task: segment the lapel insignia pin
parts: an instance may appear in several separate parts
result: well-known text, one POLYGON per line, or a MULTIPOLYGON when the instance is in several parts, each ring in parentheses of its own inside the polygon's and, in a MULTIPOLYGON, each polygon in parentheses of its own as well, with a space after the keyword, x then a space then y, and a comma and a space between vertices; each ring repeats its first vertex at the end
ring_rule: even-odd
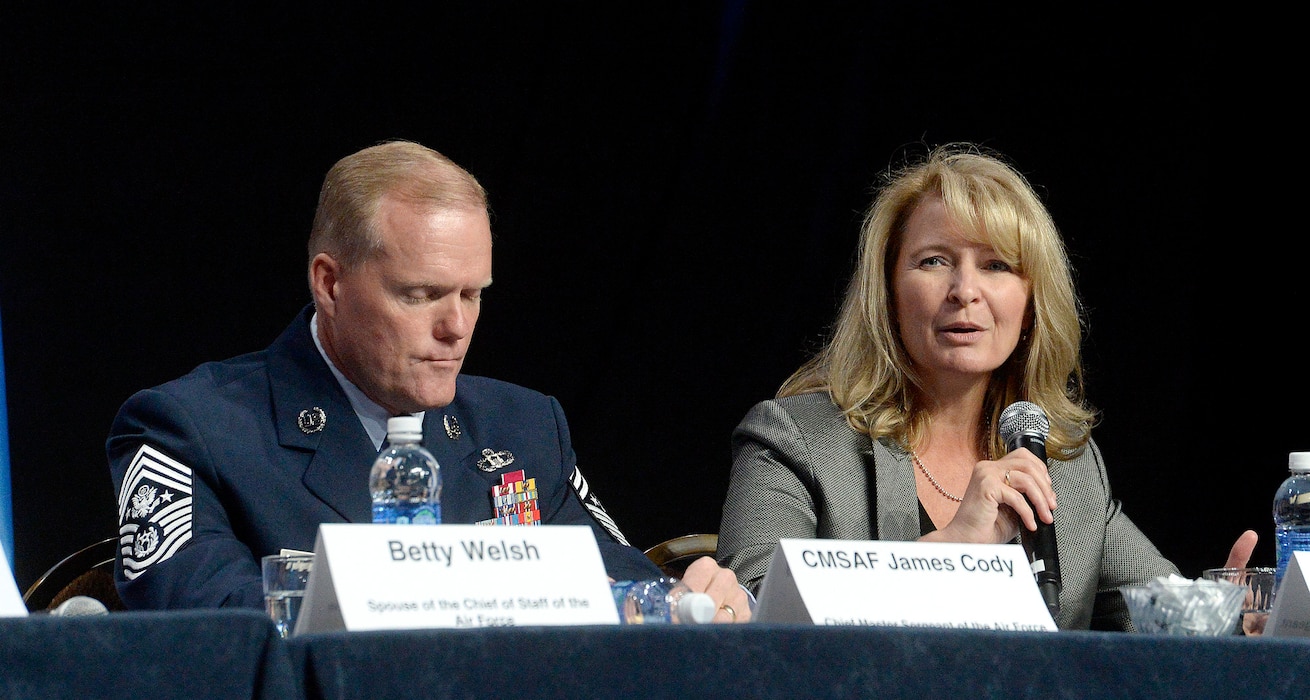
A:
POLYGON ((324 429, 326 422, 326 413, 319 407, 312 407, 314 408, 302 410, 298 416, 297 421, 298 426, 303 433, 310 434, 320 432, 324 429))
POLYGON ((481 470, 487 472, 492 472, 513 464, 515 459, 512 453, 508 450, 494 451, 488 448, 482 450, 483 457, 477 461, 477 467, 481 470))
POLYGON ((457 419, 453 416, 444 413, 442 420, 445 431, 449 439, 458 440, 463 433, 457 419))

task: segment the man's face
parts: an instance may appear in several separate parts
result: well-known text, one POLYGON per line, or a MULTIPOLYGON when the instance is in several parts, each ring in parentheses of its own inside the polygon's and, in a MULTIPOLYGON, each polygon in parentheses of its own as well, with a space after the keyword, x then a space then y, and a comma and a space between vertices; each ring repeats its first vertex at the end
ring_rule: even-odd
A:
POLYGON ((491 283, 491 236, 488 218, 484 210, 473 208, 426 210, 406 200, 389 196, 383 199, 375 222, 384 244, 380 253, 352 269, 345 270, 328 254, 319 254, 311 264, 311 276, 319 317, 319 335, 329 356, 345 376, 373 400, 396 415, 443 407, 454 399, 456 383, 479 314, 482 290, 491 283))

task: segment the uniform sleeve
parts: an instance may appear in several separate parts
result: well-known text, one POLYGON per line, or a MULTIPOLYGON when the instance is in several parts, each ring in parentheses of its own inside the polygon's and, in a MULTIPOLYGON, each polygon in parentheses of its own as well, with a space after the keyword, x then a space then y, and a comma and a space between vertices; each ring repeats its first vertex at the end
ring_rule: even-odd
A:
POLYGON ((605 509, 577 466, 577 459, 571 444, 570 434, 562 408, 556 399, 550 397, 549 401, 554 414, 558 432, 561 462, 561 475, 568 474, 566 487, 558 490, 557 501, 549 504, 543 522, 549 524, 588 525, 592 530, 608 575, 616 581, 653 579, 662 575, 658 567, 640 550, 630 545, 615 522, 605 509))
POLYGON ((788 413, 775 401, 764 401, 753 407, 732 433, 733 463, 721 520, 717 557, 721 565, 733 570, 746 587, 757 594, 778 541, 783 538, 816 538, 817 518, 814 499, 807 484, 814 482, 807 467, 811 458, 800 429, 788 413))
POLYGON ((131 609, 153 609, 233 606, 262 607, 262 584, 258 564, 248 547, 237 539, 219 497, 216 471, 197 420, 180 401, 164 391, 155 388, 137 393, 125 403, 114 420, 105 447, 118 500, 119 546, 115 574, 119 594, 131 609))

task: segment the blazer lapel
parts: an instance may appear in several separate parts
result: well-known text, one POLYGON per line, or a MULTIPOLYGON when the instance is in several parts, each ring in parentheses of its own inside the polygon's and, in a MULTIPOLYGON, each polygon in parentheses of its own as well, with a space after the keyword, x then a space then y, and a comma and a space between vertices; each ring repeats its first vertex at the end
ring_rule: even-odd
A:
POLYGON ((877 485, 876 502, 879 539, 899 541, 917 540, 920 535, 918 508, 918 499, 913 470, 908 453, 896 446, 890 446, 882 441, 875 441, 873 445, 875 474, 874 479, 877 485))
POLYGON ((493 513, 490 485, 499 482, 499 477, 479 471, 475 463, 481 455, 478 449, 478 422, 465 411, 457 388, 456 399, 447 407, 426 411, 424 422, 424 444, 436 457, 441 469, 442 481, 442 522, 455 523, 469 523, 491 517, 493 513), (458 433, 447 433, 446 421, 458 426, 458 433))
POLYGON ((371 503, 368 492, 368 473, 377 455, 368 436, 339 384, 314 344, 307 324, 313 309, 310 305, 269 349, 270 390, 280 444, 286 448, 310 454, 302 480, 306 488, 349 522, 371 522, 371 503))

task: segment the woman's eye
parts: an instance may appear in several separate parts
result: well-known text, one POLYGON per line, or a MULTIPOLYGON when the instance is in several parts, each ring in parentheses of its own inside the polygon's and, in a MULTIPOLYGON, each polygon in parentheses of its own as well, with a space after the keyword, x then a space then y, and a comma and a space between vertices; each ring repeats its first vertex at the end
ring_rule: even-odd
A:
POLYGON ((939 256, 932 256, 921 260, 920 265, 922 267, 931 267, 944 265, 945 261, 939 256))
POLYGON ((986 269, 990 271, 1001 272, 1008 272, 1012 270, 1012 266, 1003 261, 997 260, 993 260, 986 265, 986 269))

